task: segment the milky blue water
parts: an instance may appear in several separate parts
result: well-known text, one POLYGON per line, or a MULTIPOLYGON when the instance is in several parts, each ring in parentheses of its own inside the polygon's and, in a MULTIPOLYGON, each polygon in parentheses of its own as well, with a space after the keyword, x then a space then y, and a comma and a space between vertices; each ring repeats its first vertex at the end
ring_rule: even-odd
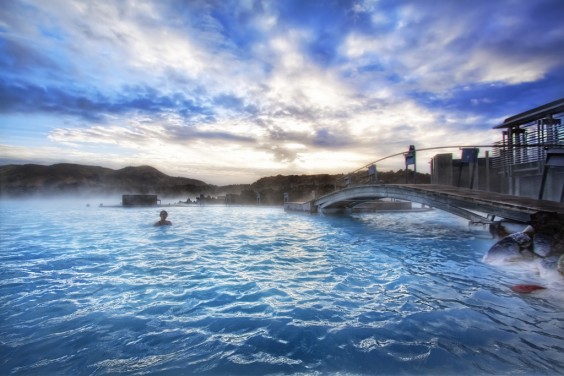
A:
POLYGON ((153 227, 160 209, 87 207, 83 202, 36 206, 4 202, 0 205, 1 231, 0 272, 0 373, 7 375, 173 375, 192 374, 215 375, 290 374, 316 375, 441 374, 562 374, 564 370, 564 305, 549 291, 520 296, 508 288, 515 283, 539 282, 535 275, 483 264, 481 258, 493 241, 478 237, 468 229, 467 222, 444 212, 359 214, 347 217, 286 213, 280 208, 234 207, 168 207, 173 227, 153 227))

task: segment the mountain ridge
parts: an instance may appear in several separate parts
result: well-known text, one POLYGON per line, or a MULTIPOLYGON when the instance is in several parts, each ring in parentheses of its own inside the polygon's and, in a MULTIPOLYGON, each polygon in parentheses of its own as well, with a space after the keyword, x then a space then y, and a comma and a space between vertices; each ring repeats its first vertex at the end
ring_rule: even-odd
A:
MULTIPOLYGON (((260 200, 261 204, 282 205, 286 193, 291 201, 307 201, 315 195, 319 196, 331 192, 339 185, 344 185, 344 174, 288 175, 280 175, 263 177, 251 184, 237 184, 222 186, 213 185, 197 179, 170 176, 151 166, 146 165, 136 166, 129 166, 116 170, 105 167, 65 163, 51 165, 27 164, 19 165, 13 164, 0 166, 0 197, 11 198, 38 196, 42 197, 68 195, 89 196, 100 196, 130 194, 156 194, 163 198, 188 198, 192 197, 229 195, 230 202, 248 204, 257 203, 257 192, 260 192, 260 200)), ((379 183, 405 183, 405 170, 378 173, 379 183)), ((360 182, 366 179, 366 170, 350 175, 355 182, 360 182)), ((417 181, 421 183, 430 182, 430 175, 417 173, 417 181)))
POLYGON ((187 193, 199 193, 203 191, 212 190, 216 187, 196 179, 169 176, 150 166, 130 166, 116 170, 104 167, 66 163, 50 165, 29 164, 19 165, 12 164, 0 166, 0 196, 18 197, 33 195, 48 195, 71 194, 101 195, 129 193, 160 193, 166 196, 187 193))

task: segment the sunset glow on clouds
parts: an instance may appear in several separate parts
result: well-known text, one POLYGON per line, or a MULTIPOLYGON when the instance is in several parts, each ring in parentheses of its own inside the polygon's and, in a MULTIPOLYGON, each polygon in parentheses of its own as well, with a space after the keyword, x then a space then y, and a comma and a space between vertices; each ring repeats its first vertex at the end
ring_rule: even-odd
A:
MULTIPOLYGON (((557 0, 518 1, 512 0, 488 1, 316 1, 294 0, 266 1, 138 1, 10 0, 0 8, 0 164, 29 163, 49 164, 64 162, 119 168, 131 165, 151 165, 170 175, 195 178, 214 184, 249 183, 261 177, 282 174, 347 173, 382 157, 406 150, 411 143, 420 148, 450 145, 489 145, 502 136, 491 128, 507 117, 564 96, 564 2, 557 0)), ((428 161, 436 152, 459 152, 451 149, 419 154, 418 171, 428 170, 428 161)), ((402 168, 402 158, 391 158, 377 167, 382 170, 402 168)))

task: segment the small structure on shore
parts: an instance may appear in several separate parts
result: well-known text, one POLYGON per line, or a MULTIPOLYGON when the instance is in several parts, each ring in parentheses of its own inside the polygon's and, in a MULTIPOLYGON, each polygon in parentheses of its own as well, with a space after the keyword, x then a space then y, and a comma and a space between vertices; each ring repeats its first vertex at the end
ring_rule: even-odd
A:
POLYGON ((160 204, 160 200, 158 199, 157 195, 143 194, 123 194, 122 197, 122 206, 126 207, 143 206, 156 206, 160 204))

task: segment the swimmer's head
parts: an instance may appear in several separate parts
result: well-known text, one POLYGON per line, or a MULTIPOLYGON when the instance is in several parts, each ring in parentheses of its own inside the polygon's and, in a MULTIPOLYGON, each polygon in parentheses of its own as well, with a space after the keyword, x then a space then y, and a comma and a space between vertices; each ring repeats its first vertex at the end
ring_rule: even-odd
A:
POLYGON ((167 211, 163 210, 160 212, 160 217, 162 218, 166 218, 168 215, 167 211))

